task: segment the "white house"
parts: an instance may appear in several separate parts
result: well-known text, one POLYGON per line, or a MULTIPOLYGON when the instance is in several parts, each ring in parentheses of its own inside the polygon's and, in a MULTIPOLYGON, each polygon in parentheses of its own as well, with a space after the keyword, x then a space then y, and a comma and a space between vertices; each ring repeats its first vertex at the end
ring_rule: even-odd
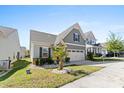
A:
POLYGON ((101 47, 102 47, 101 52, 103 55, 107 55, 108 53, 106 45, 106 43, 100 43, 101 47))
POLYGON ((95 54, 102 54, 102 46, 98 43, 97 45, 96 40, 96 39, 92 31, 90 31, 85 33, 84 33, 86 41, 86 55, 89 51, 91 54, 91 52, 95 54))
POLYGON ((20 57, 20 45, 19 38, 17 30, 12 28, 0 26, 0 60, 7 60, 9 56, 11 60, 16 59, 14 58, 20 57))
POLYGON ((20 56, 21 58, 25 58, 27 54, 26 53, 26 47, 21 47, 20 50, 20 56))

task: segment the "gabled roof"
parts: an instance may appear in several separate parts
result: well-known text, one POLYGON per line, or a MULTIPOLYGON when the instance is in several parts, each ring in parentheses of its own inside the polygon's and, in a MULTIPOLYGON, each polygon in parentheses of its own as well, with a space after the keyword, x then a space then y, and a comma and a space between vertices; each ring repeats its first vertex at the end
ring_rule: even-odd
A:
POLYGON ((47 33, 34 30, 30 30, 30 41, 33 42, 42 42, 46 44, 54 44, 56 37, 56 35, 51 34, 47 33))
POLYGON ((96 40, 96 39, 92 31, 87 31, 89 32, 84 33, 86 39, 88 39, 93 40, 91 39, 95 40, 96 40))
POLYGON ((74 29, 78 29, 79 30, 81 34, 83 39, 85 39, 85 37, 79 24, 77 23, 74 24, 70 27, 58 35, 55 41, 55 44, 60 44, 58 43, 63 42, 63 39, 74 29))
POLYGON ((17 30, 12 28, 1 26, 0 27, 0 36, 2 37, 6 37, 12 33, 16 31, 17 30))

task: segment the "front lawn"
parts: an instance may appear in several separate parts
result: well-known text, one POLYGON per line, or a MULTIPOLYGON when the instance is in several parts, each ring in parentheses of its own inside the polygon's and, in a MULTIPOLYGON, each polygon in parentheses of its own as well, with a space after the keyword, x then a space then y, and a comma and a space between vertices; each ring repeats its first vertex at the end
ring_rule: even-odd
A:
POLYGON ((107 61, 124 61, 124 58, 114 57, 103 57, 105 58, 101 57, 94 57, 93 61, 104 61, 102 60, 107 61))
POLYGON ((25 60, 20 60, 22 61, 18 61, 13 64, 14 68, 12 71, 11 71, 6 75, 2 77, 0 77, 0 87, 16 87, 29 88, 33 87, 34 88, 44 88, 42 87, 52 88, 59 87, 70 82, 82 77, 91 73, 97 71, 101 69, 101 67, 93 66, 69 66, 65 68, 70 68, 74 70, 74 72, 69 74, 55 74, 50 71, 53 69, 45 69, 31 68, 31 74, 27 75, 26 72, 26 68, 27 70, 30 66, 30 62, 29 62, 25 60))

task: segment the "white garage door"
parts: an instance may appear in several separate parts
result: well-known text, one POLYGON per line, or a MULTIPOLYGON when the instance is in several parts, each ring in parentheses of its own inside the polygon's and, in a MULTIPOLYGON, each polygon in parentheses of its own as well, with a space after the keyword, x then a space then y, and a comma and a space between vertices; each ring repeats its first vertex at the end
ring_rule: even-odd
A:
POLYGON ((70 54, 68 56, 70 57, 70 61, 78 61, 85 60, 85 52, 82 50, 68 50, 68 54, 70 54))

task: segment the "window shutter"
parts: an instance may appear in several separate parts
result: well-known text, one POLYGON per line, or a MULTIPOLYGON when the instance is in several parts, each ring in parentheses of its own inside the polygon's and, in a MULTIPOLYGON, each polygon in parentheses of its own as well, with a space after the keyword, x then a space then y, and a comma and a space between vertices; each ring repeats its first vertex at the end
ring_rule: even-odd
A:
POLYGON ((80 35, 78 33, 78 41, 80 41, 80 35))
POLYGON ((49 58, 51 58, 51 48, 49 48, 49 58))
POLYGON ((73 39, 75 42, 75 33, 73 33, 73 39))
POLYGON ((39 57, 42 58, 42 47, 40 47, 39 52, 39 57))

